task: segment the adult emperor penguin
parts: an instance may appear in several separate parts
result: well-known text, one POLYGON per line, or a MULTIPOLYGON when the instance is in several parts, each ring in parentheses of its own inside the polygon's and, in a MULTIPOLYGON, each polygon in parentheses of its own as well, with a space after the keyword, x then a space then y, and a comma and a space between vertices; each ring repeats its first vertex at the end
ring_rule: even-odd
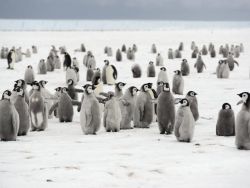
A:
POLYGON ((159 73, 158 74, 157 83, 162 81, 164 83, 168 83, 168 79, 167 70, 165 67, 161 67, 159 73))
POLYGON ((116 132, 120 131, 120 127, 122 116, 121 117, 121 112, 118 100, 114 97, 114 93, 113 92, 109 92, 108 95, 108 100, 105 104, 103 119, 103 124, 107 132, 116 132))
POLYGON ((132 129, 131 124, 131 122, 133 119, 134 112, 135 108, 136 96, 138 89, 136 87, 132 86, 128 88, 123 96, 119 99, 121 112, 122 116, 121 123, 121 129, 132 129))
POLYGON ((26 84, 30 84, 34 82, 35 80, 35 76, 33 68, 31 65, 28 65, 25 71, 24 80, 26 83, 26 84))
POLYGON ((162 56, 159 52, 156 57, 156 66, 164 66, 164 61, 162 56))
POLYGON ((19 117, 18 113, 15 108, 13 104, 10 100, 11 94, 12 93, 8 90, 7 90, 2 94, 2 98, 0 101, 0 139, 3 141, 15 141, 18 133, 19 125, 19 117))
POLYGON ((75 82, 71 79, 69 79, 67 84, 68 84, 67 92, 71 99, 74 100, 78 100, 78 93, 83 93, 83 91, 84 90, 75 88, 74 83, 75 82))
POLYGON ((157 118, 160 134, 171 134, 173 130, 175 121, 175 109, 174 98, 171 92, 170 93, 170 88, 168 83, 162 83, 162 91, 159 95, 157 101, 157 118))
POLYGON ((196 122, 199 118, 199 112, 198 105, 198 101, 196 97, 197 93, 193 91, 189 91, 186 95, 186 99, 188 99, 189 103, 190 109, 194 117, 194 118, 196 122))
POLYGON ((18 136, 22 136, 27 135, 29 129, 31 125, 29 110, 28 104, 26 103, 25 98, 25 92, 23 88, 19 87, 17 87, 17 97, 15 102, 14 105, 19 115, 19 123, 18 136))
POLYGON ((64 60, 63 65, 66 69, 70 67, 71 67, 71 61, 72 63, 71 56, 66 52, 64 52, 64 60))
POLYGON ((117 80, 117 70, 114 65, 110 65, 110 64, 108 60, 104 60, 105 64, 105 66, 104 66, 102 74, 103 77, 103 79, 104 77, 103 82, 105 85, 104 80, 105 79, 106 80, 106 84, 110 85, 114 85, 115 83, 116 78, 117 80))
POLYGON ((121 60, 122 62, 122 53, 120 49, 119 48, 116 52, 116 61, 120 62, 121 60))
POLYGON ((180 70, 178 70, 174 71, 175 75, 173 77, 172 88, 172 92, 175 94, 183 95, 184 85, 184 80, 183 78, 180 70))
POLYGON ((230 69, 227 61, 225 60, 220 60, 218 63, 216 70, 217 79, 218 78, 229 78, 230 73, 230 69))
POLYGON ((199 55, 196 62, 194 66, 197 70, 198 73, 202 73, 204 68, 206 69, 206 66, 202 59, 201 55, 199 53, 199 55))
POLYGON ((62 87, 61 92, 58 102, 53 105, 50 109, 49 111, 49 115, 51 115, 53 111, 57 109, 57 111, 60 123, 61 122, 72 122, 74 113, 73 106, 74 105, 81 105, 81 103, 75 100, 72 100, 68 94, 68 90, 67 88, 63 88, 62 87))
POLYGON ((114 96, 119 99, 119 98, 123 96, 123 91, 122 90, 123 88, 126 84, 127 83, 119 82, 115 84, 115 91, 114 96))
POLYGON ((151 49, 151 53, 157 53, 157 49, 155 44, 152 44, 151 49))
POLYGON ((46 66, 45 61, 44 59, 41 59, 38 64, 38 74, 47 74, 47 70, 46 66))
POLYGON ((191 142, 193 138, 194 131, 195 121, 192 114, 190 109, 188 100, 184 98, 185 99, 181 99, 179 102, 181 105, 178 110, 176 116, 176 118, 174 128, 174 132, 176 137, 178 141, 183 142, 191 142))
POLYGON ((101 122, 101 116, 100 109, 98 101, 93 93, 94 88, 95 89, 93 85, 87 84, 86 85, 82 87, 85 89, 84 96, 81 107, 80 116, 80 122, 82 130, 84 134, 97 134, 95 133, 99 130, 101 122))
POLYGON ((188 76, 190 73, 190 68, 188 63, 186 59, 183 59, 181 65, 181 72, 183 76, 188 76))
POLYGON ((8 65, 7 69, 14 69, 15 57, 15 51, 16 50, 12 49, 8 52, 7 59, 8 65))
POLYGON ((150 61, 147 68, 147 77, 155 77, 155 73, 156 75, 155 71, 156 73, 154 63, 151 61, 150 61))
POLYGON ((233 56, 231 52, 230 51, 226 60, 229 66, 231 72, 232 71, 234 70, 234 65, 235 63, 238 67, 239 66, 238 62, 234 60, 233 56))
POLYGON ((31 120, 31 131, 43 131, 45 130, 47 126, 48 116, 47 107, 46 109, 45 101, 41 93, 41 87, 39 83, 37 82, 33 82, 32 84, 33 92, 31 96, 30 97, 29 105, 29 109, 31 120))
POLYGON ((134 115, 133 119, 134 123, 134 127, 139 128, 149 128, 149 127, 153 120, 153 112, 154 112, 151 94, 150 94, 152 86, 152 83, 146 83, 141 86, 141 89, 139 94, 136 99, 136 103, 134 115))
POLYGON ((242 108, 241 109, 238 113, 236 119, 236 127, 235 131, 236 131, 235 143, 238 149, 250 150, 250 135, 249 131, 250 123, 250 93, 248 92, 243 92, 239 94, 238 94, 241 98, 242 100, 238 102, 238 104, 242 104, 242 108))
POLYGON ((136 63, 136 64, 133 65, 131 69, 133 76, 133 78, 140 78, 142 74, 142 71, 140 65, 136 63))
POLYGON ((219 112, 217 121, 216 126, 216 135, 219 136, 234 136, 235 134, 235 120, 234 111, 232 109, 230 104, 229 103, 225 103, 222 105, 222 109, 219 112))

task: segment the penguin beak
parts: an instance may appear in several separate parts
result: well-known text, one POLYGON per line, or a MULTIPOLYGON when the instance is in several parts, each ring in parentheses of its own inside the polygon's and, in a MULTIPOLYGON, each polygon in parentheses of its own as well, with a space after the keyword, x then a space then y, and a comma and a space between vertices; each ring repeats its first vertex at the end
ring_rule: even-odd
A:
POLYGON ((243 103, 245 101, 241 100, 236 104, 239 105, 243 103))
POLYGON ((176 98, 174 102, 176 104, 180 103, 181 99, 180 98, 176 98))

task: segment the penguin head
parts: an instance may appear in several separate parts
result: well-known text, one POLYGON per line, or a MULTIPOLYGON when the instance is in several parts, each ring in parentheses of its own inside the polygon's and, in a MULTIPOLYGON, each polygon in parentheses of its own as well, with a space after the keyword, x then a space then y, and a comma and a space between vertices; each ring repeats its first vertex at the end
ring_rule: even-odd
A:
POLYGON ((250 93, 248 92, 243 92, 237 95, 241 97, 241 100, 236 104, 238 105, 243 103, 248 106, 250 99, 250 93))
POLYGON ((25 85, 25 81, 21 79, 15 81, 16 85, 16 86, 23 87, 25 85))
POLYGON ((95 69, 96 72, 100 72, 100 69, 98 68, 95 69))
POLYGON ((163 83, 163 91, 168 92, 170 92, 170 88, 169 83, 163 83))
POLYGON ((114 96, 114 92, 110 91, 108 93, 108 100, 112 99, 114 96))
POLYGON ((145 92, 149 91, 152 87, 152 83, 145 83, 147 84, 143 84, 141 87, 141 89, 144 93, 145 92))
POLYGON ((109 60, 104 60, 105 65, 109 65, 109 60))
POLYGON ((10 100, 11 94, 12 94, 11 91, 7 90, 5 90, 2 95, 2 100, 6 99, 9 100, 10 100))
POLYGON ((149 65, 154 65, 153 61, 151 61, 150 60, 149 65))
POLYGON ((40 81, 39 82, 40 85, 43 89, 45 86, 48 82, 49 81, 42 80, 40 81))
POLYGON ((131 96, 135 96, 138 91, 140 91, 135 87, 133 86, 129 88, 129 90, 131 94, 131 96))
POLYGON ((182 62, 187 63, 187 59, 183 59, 182 62))
POLYGON ((177 75, 181 75, 181 71, 179 70, 177 70, 173 72, 177 75))
POLYGON ((223 60, 219 60, 218 64, 221 64, 219 65, 223 64, 223 60))
POLYGON ((190 91, 186 94, 191 97, 195 97, 197 94, 197 93, 193 91, 190 91))
POLYGON ((74 83, 75 82, 71 79, 70 78, 67 82, 68 86, 72 86, 74 83))
POLYGON ((41 59, 40 62, 45 62, 45 60, 43 59, 41 59))
POLYGON ((85 93, 88 95, 93 93, 95 88, 97 88, 95 86, 90 84, 87 84, 82 87, 85 89, 85 93))
POLYGON ((231 105, 229 103, 225 103, 222 105, 222 109, 225 110, 231 109, 231 105))
POLYGON ((117 89, 121 91, 126 84, 127 83, 119 82, 115 84, 117 88, 117 89))
POLYGON ((28 69, 32 69, 34 68, 30 65, 28 65, 27 67, 28 69))
POLYGON ((31 85, 34 90, 40 91, 41 85, 40 86, 39 82, 35 81, 34 82, 33 81, 31 85))
POLYGON ((55 88, 55 91, 57 92, 61 92, 62 87, 59 87, 55 88))
POLYGON ((165 72, 166 70, 166 68, 165 67, 161 67, 160 70, 165 72))
POLYGON ((23 88, 19 87, 16 88, 17 95, 24 97, 24 92, 23 88))
POLYGON ((61 88, 61 93, 67 93, 68 92, 68 88, 64 87, 61 88))
POLYGON ((184 107, 189 106, 189 102, 185 97, 183 100, 182 98, 179 102, 183 108, 184 107))
POLYGON ((159 81, 158 83, 157 81, 157 86, 163 86, 164 84, 164 82, 163 81, 159 81))

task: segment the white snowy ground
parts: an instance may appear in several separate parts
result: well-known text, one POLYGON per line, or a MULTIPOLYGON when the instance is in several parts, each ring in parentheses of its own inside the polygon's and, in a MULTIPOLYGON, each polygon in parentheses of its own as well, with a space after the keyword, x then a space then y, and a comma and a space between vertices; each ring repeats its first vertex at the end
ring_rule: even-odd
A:
MULTIPOLYGON (((207 30, 127 32, 4 32, 0 32, 0 46, 17 47, 22 46, 24 52, 34 44, 38 46, 39 53, 15 65, 15 71, 6 70, 7 64, 5 60, 0 60, 0 94, 6 89, 12 89, 13 81, 23 77, 26 66, 30 64, 36 69, 40 58, 46 58, 52 44, 58 47, 62 45, 66 46, 72 57, 77 57, 81 63, 80 73, 81 79, 78 88, 85 84, 86 71, 82 64, 84 53, 75 53, 74 49, 79 48, 81 43, 85 44, 87 50, 92 50, 96 58, 98 66, 102 68, 103 60, 107 58, 103 53, 104 45, 113 47, 113 53, 125 43, 127 47, 135 43, 138 47, 135 61, 143 66, 143 79, 132 79, 130 68, 133 62, 128 61, 124 55, 122 62, 116 62, 114 57, 108 58, 118 69, 118 80, 128 83, 126 88, 132 85, 140 87, 142 83, 150 81, 156 84, 156 78, 146 78, 146 68, 150 60, 155 61, 155 55, 150 53, 152 43, 156 44, 158 51, 163 54, 169 77, 172 82, 173 71, 180 68, 181 59, 167 60, 167 54, 168 48, 176 49, 182 40, 184 44, 183 58, 187 58, 191 67, 191 75, 185 78, 185 93, 192 89, 198 93, 199 108, 201 117, 196 124, 194 139, 192 143, 181 143, 177 142, 174 135, 159 135, 157 124, 153 122, 150 129, 136 129, 107 134, 102 127, 96 136, 87 136, 82 133, 79 121, 79 113, 75 112, 73 123, 59 123, 57 119, 49 120, 49 125, 47 130, 43 132, 30 132, 26 137, 19 137, 17 142, 0 142, 0 188, 25 187, 78 187, 98 188, 103 187, 139 187, 144 188, 155 187, 159 188, 172 187, 205 187, 250 188, 250 171, 249 152, 237 150, 234 144, 234 137, 216 137, 215 132, 217 114, 224 102, 231 103, 236 115, 240 108, 236 104, 239 98, 236 94, 243 91, 250 91, 249 67, 250 63, 250 29, 240 30, 217 30, 211 31, 207 30), (217 63, 221 56, 217 55, 215 59, 208 57, 203 57, 208 69, 201 74, 197 74, 193 67, 196 59, 191 59, 190 43, 193 39, 200 48, 203 43, 207 45, 212 41, 215 45, 218 53, 219 44, 237 44, 244 43, 245 51, 237 60, 241 66, 230 73, 230 78, 225 80, 216 78, 215 71, 217 63)), ((44 76, 36 75, 37 80, 43 79, 49 81, 48 87, 53 93, 56 86, 65 86, 65 71, 57 70, 44 76)), ((106 92, 114 87, 105 87, 106 92)))

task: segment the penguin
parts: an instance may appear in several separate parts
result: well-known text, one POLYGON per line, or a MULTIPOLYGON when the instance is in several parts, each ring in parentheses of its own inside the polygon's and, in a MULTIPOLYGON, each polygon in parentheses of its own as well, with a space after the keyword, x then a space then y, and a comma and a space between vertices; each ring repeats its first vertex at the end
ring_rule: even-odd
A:
POLYGON ((19 87, 17 87, 17 97, 15 101, 14 105, 19 115, 19 123, 18 136, 23 136, 27 135, 28 132, 30 128, 31 124, 30 118, 29 109, 28 105, 25 100, 25 92, 23 88, 19 87))
POLYGON ((99 68, 96 68, 94 71, 94 73, 91 80, 92 82, 92 84, 98 83, 96 82, 99 78, 101 82, 102 80, 101 79, 102 77, 101 72, 99 68))
POLYGON ((233 71, 234 69, 234 65, 235 63, 238 67, 239 66, 238 62, 234 60, 233 56, 231 52, 230 51, 226 60, 228 64, 230 71, 233 71))
POLYGON ((138 48, 136 44, 133 44, 132 47, 133 52, 137 52, 138 50, 138 48))
POLYGON ((33 54, 37 54, 38 52, 37 47, 33 45, 32 46, 32 52, 33 54))
POLYGON ((72 122, 74 113, 73 106, 74 105, 81 105, 81 103, 75 100, 72 100, 68 93, 69 92, 67 88, 61 88, 61 93, 58 102, 57 102, 51 107, 49 111, 49 115, 51 115, 53 111, 57 110, 58 115, 59 119, 59 122, 72 122))
POLYGON ((123 91, 122 90, 123 88, 126 84, 127 83, 119 82, 115 84, 115 91, 114 96, 119 99, 119 98, 123 96, 123 91))
POLYGON ((180 70, 178 70, 174 71, 175 74, 173 78, 172 87, 172 92, 175 94, 183 95, 184 85, 184 80, 183 78, 180 70))
POLYGON ((104 60, 105 65, 104 66, 102 70, 102 78, 103 84, 107 84, 107 80, 106 73, 107 68, 109 65, 109 61, 108 60, 104 60))
POLYGON ((15 53, 14 49, 12 49, 8 52, 7 59, 8 65, 7 69, 12 69, 13 71, 14 67, 15 57, 15 53))
POLYGON ((72 67, 78 67, 79 69, 79 63, 76 57, 73 57, 72 62, 72 67))
POLYGON ((67 92, 71 99, 74 100, 78 100, 78 93, 83 93, 83 90, 82 89, 78 89, 74 87, 74 81, 71 79, 69 79, 67 84, 68 84, 67 92))
POLYGON ((172 49, 170 48, 168 51, 168 59, 174 59, 174 54, 172 49))
POLYGON ((154 111, 153 107, 152 98, 150 92, 152 87, 152 83, 146 83, 141 86, 141 89, 139 94, 136 98, 135 110, 133 119, 134 123, 134 127, 139 128, 149 128, 149 127, 153 120, 153 111, 154 111))
POLYGON ((31 57, 31 53, 29 49, 27 49, 26 52, 25 56, 26 58, 30 58, 31 57))
POLYGON ((240 52, 240 47, 238 46, 236 46, 233 53, 234 53, 234 57, 237 58, 239 58, 241 51, 240 52))
POLYGON ((110 57, 113 55, 112 49, 113 48, 109 47, 107 49, 107 56, 110 57))
POLYGON ((191 142, 193 138, 194 131, 195 121, 191 112, 189 105, 189 101, 185 98, 183 99, 182 99, 178 102, 181 104, 177 112, 174 127, 174 132, 176 137, 178 141, 183 142, 191 142))
POLYGON ((191 58, 196 59, 194 58, 198 58, 197 57, 198 52, 194 50, 191 55, 191 58))
POLYGON ((89 50, 85 55, 83 59, 83 65, 87 67, 88 67, 88 65, 89 59, 92 54, 91 50, 90 52, 89 50))
POLYGON ((87 84, 82 87, 85 89, 84 96, 81 106, 80 115, 80 122, 83 133, 87 135, 88 134, 96 134, 96 133, 100 128, 101 120, 101 116, 100 109, 98 101, 93 93, 93 91, 95 88, 93 85, 87 84))
POLYGON ((93 75, 94 75, 94 71, 91 65, 89 65, 87 69, 86 77, 86 81, 92 81, 93 75))
POLYGON ((135 60, 135 51, 130 48, 128 48, 127 53, 127 59, 130 60, 135 60))
POLYGON ((136 87, 132 86, 126 90, 124 95, 121 97, 119 99, 120 108, 122 116, 121 121, 120 128, 123 129, 132 129, 131 122, 133 120, 134 110, 135 112, 135 107, 136 97, 138 90, 136 87))
POLYGON ((164 61, 162 56, 159 52, 156 57, 156 66, 164 66, 164 61))
POLYGON ((104 54, 107 54, 108 52, 108 46, 105 46, 104 49, 104 54))
POLYGON ((220 60, 218 63, 218 65, 216 69, 216 72, 217 78, 229 78, 230 70, 229 65, 228 67, 228 62, 225 60, 220 60))
POLYGON ((109 92, 108 95, 108 100, 105 104, 103 119, 103 124, 107 132, 116 132, 120 131, 120 126, 122 117, 120 108, 119 103, 115 96, 113 92, 109 92))
POLYGON ((241 101, 240 101, 236 104, 242 104, 242 108, 241 109, 238 113, 236 117, 236 122, 235 127, 236 125, 235 132, 236 130, 235 135, 236 135, 235 139, 235 143, 237 148, 243 150, 250 150, 250 131, 249 133, 250 127, 250 93, 248 92, 243 92, 237 95, 241 97, 241 101))
POLYGON ((170 91, 170 88, 168 83, 163 83, 162 81, 162 92, 160 92, 160 93, 157 100, 157 118, 160 134, 171 134, 173 130, 175 121, 175 110, 174 97, 170 91))
POLYGON ((201 51, 202 55, 207 55, 208 53, 208 51, 206 45, 203 45, 202 50, 201 51))
POLYGON ((157 53, 157 49, 155 44, 152 44, 151 49, 151 53, 157 53))
POLYGON ((202 73, 204 68, 206 69, 206 66, 202 59, 201 55, 199 55, 196 62, 194 66, 197 70, 198 73, 202 73))
POLYGON ((156 90, 158 97, 159 95, 162 91, 163 90, 163 86, 164 82, 163 81, 159 81, 158 83, 157 81, 157 88, 156 90))
POLYGON ((46 66, 45 61, 44 59, 41 59, 38 64, 38 74, 47 74, 47 70, 46 66))
POLYGON ((99 97, 100 93, 104 92, 103 91, 103 83, 101 81, 100 74, 99 76, 97 72, 97 75, 93 77, 92 81, 92 85, 95 87, 94 92, 95 96, 98 97, 99 97))
POLYGON ((151 61, 150 60, 147 70, 147 77, 155 77, 155 71, 156 73, 154 63, 151 61))
POLYGON ((168 83, 168 78, 167 71, 165 67, 161 67, 159 73, 158 74, 157 83, 162 81, 164 83, 168 83))
POLYGON ((217 121, 216 126, 216 135, 219 136, 235 136, 235 120, 234 111, 232 109, 230 104, 229 103, 225 103, 222 105, 222 109, 219 112, 217 121))
POLYGON ((127 45, 123 44, 121 50, 122 52, 126 52, 126 46, 127 45))
POLYGON ((60 59, 58 55, 56 55, 55 58, 55 69, 61 69, 61 63, 60 59))
POLYGON ((142 74, 141 68, 139 64, 138 65, 137 63, 133 65, 131 69, 133 76, 133 78, 140 78, 142 74))
POLYGON ((193 115, 195 121, 197 121, 199 118, 198 102, 198 101, 196 97, 197 93, 193 91, 189 91, 186 95, 186 99, 188 99, 189 103, 190 109, 193 115))
MULTIPOLYGON (((106 81, 106 84, 110 85, 114 85, 115 83, 116 78, 117 80, 117 70, 114 65, 110 65, 109 61, 108 60, 104 60, 105 64, 104 69, 103 67, 103 71, 102 74, 104 79, 105 77, 106 81)), ((103 82, 105 85, 104 80, 103 78, 103 82)))
POLYGON ((184 46, 183 42, 180 42, 178 49, 179 51, 183 51, 184 50, 184 46))
POLYGON ((84 44, 81 44, 80 49, 81 52, 86 52, 86 49, 84 44))
POLYGON ((31 131, 43 131, 47 128, 48 114, 44 98, 43 97, 41 91, 41 87, 39 83, 37 82, 33 82, 32 84, 33 92, 31 96, 30 95, 29 105, 29 109, 31 120, 31 131))
POLYGON ((13 87, 21 87, 24 91, 24 97, 27 104, 29 104, 29 97, 27 89, 27 85, 25 81, 21 79, 15 81, 15 86, 13 87))
POLYGON ((183 59, 181 65, 181 72, 182 76, 188 76, 190 73, 190 68, 188 63, 186 59, 183 59))
POLYGON ((74 81, 74 85, 75 85, 79 82, 76 80, 78 80, 77 78, 77 74, 75 70, 73 69, 75 68, 69 67, 66 69, 66 85, 68 82, 68 80, 72 79, 74 81))
POLYGON ((47 70, 49 72, 53 72, 55 67, 54 58, 54 57, 50 55, 51 56, 48 56, 46 64, 47 70))
POLYGON ((221 45, 219 49, 219 54, 222 54, 223 49, 223 45, 221 45))
MULTIPOLYGON (((62 87, 58 87, 56 88, 55 89, 54 97, 53 101, 53 105, 52 106, 59 101, 59 99, 61 95, 61 93, 62 87)), ((59 118, 58 111, 58 106, 54 111, 54 116, 57 118, 59 118)))
POLYGON ((79 67, 78 67, 74 65, 73 66, 72 68, 74 69, 74 70, 76 74, 77 80, 78 83, 80 80, 79 67))
POLYGON ((240 43, 240 47, 239 48, 241 53, 244 52, 244 47, 243 43, 240 43))
POLYGON ((30 64, 29 67, 28 65, 25 71, 24 80, 27 84, 30 84, 34 82, 35 80, 35 76, 33 68, 30 64))
POLYGON ((17 133, 18 135, 19 125, 19 115, 14 106, 13 103, 11 103, 10 99, 11 95, 11 91, 7 90, 5 91, 4 91, 2 95, 2 99, 0 101, 0 137, 1 141, 16 141, 17 133))
POLYGON ((191 43, 191 50, 194 50, 196 46, 195 42, 193 40, 191 43))
POLYGON ((95 57, 92 55, 90 55, 90 56, 87 63, 87 67, 90 66, 95 69, 96 68, 96 64, 95 57))
POLYGON ((216 52, 213 46, 210 51, 210 56, 211 58, 215 58, 216 56, 216 52))
POLYGON ((64 52, 64 60, 63 65, 65 69, 66 67, 66 69, 70 67, 71 67, 72 59, 71 61, 71 56, 66 52, 64 52))
POLYGON ((227 58, 229 53, 229 49, 228 49, 225 47, 223 47, 222 50, 222 54, 224 58, 227 58))
POLYGON ((182 55, 180 50, 179 52, 178 48, 176 51, 175 49, 174 57, 177 58, 182 58, 182 55))
POLYGON ((119 48, 116 52, 116 61, 118 62, 122 61, 122 53, 120 49, 119 48))

